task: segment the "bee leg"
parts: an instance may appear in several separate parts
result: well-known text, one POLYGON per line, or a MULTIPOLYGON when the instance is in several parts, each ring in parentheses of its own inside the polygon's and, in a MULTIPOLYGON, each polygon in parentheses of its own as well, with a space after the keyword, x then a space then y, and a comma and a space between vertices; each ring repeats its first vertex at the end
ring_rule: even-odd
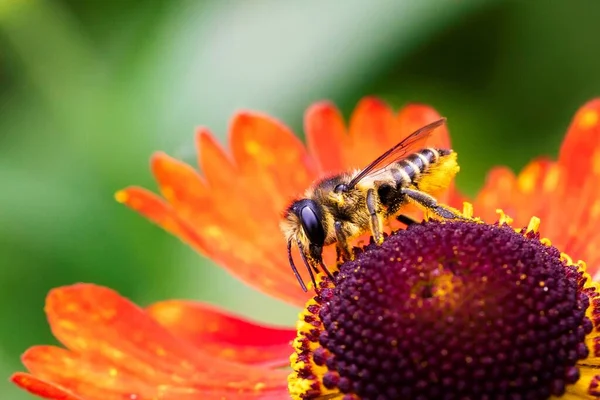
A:
POLYGON ((320 271, 316 267, 317 263, 326 275, 333 281, 334 279, 333 275, 324 263, 322 257, 323 247, 310 244, 309 247, 309 253, 310 257, 311 265, 315 266, 315 270, 318 274, 320 271))
POLYGON ((335 282, 335 279, 333 275, 329 270, 322 260, 319 260, 319 264, 325 273, 332 282, 335 282))
POLYGON ((335 221, 334 225, 336 236, 337 243, 336 248, 338 255, 338 261, 344 261, 351 260, 352 256, 350 250, 348 246, 348 240, 346 235, 343 230, 341 221, 335 221))
POLYGON ((419 222, 408 216, 400 214, 396 218, 398 221, 408 226, 411 225, 418 224, 419 222))
POLYGON ((372 234, 374 239, 377 244, 381 244, 383 242, 382 229, 382 222, 377 212, 379 200, 378 202, 376 191, 372 188, 367 191, 366 202, 367 207, 370 217, 370 225, 372 234))
POLYGON ((462 217, 450 209, 444 206, 438 204, 437 200, 432 196, 426 193, 417 190, 406 188, 402 188, 401 193, 409 198, 421 206, 432 212, 442 218, 447 219, 463 219, 462 217))

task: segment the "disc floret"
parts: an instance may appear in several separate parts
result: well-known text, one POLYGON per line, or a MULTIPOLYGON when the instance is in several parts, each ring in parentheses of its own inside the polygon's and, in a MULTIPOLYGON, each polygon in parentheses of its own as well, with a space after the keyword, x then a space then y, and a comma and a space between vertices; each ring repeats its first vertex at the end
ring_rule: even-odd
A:
POLYGON ((380 246, 372 244, 362 249, 354 260, 342 264, 334 282, 324 280, 323 288, 301 315, 295 353, 292 357, 293 372, 290 376, 290 389, 293 397, 308 399, 329 394, 349 399, 512 398, 539 399, 572 395, 586 385, 584 392, 589 397, 594 389, 588 366, 597 363, 590 344, 596 342, 597 288, 585 273, 583 262, 576 263, 538 235, 539 219, 533 218, 526 228, 516 230, 509 226, 510 219, 502 213, 499 224, 489 225, 473 220, 448 222, 430 221, 394 233, 380 246))

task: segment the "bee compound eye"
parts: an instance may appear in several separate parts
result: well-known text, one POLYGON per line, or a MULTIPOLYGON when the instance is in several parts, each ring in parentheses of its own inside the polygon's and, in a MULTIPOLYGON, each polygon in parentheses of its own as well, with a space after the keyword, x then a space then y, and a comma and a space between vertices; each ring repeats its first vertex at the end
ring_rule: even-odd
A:
POLYGON ((305 206, 300 212, 300 218, 304 231, 311 243, 320 246, 324 245, 325 237, 325 233, 322 224, 315 211, 309 206, 305 206))
POLYGON ((337 193, 341 193, 347 191, 348 189, 347 185, 343 183, 339 184, 334 187, 334 192, 337 193))

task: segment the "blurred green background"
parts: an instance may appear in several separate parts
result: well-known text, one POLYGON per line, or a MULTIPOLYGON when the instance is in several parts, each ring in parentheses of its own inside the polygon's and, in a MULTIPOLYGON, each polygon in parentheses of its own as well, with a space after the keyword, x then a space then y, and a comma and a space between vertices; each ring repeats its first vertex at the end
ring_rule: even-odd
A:
MULTIPOLYGON (((0 319, 0 377, 20 368, 19 354, 34 343, 54 343, 43 314, 44 297, 51 287, 81 281, 106 284, 141 304, 168 298, 193 298, 213 302, 264 321, 293 324, 296 310, 247 289, 173 238, 112 199, 115 190, 134 183, 155 189, 148 167, 149 155, 159 149, 191 162, 194 158, 193 133, 197 125, 208 125, 222 140, 231 114, 242 108, 264 111, 282 120, 301 135, 303 110, 314 101, 331 98, 348 115, 362 95, 377 94, 398 107, 409 101, 427 102, 446 115, 463 168, 458 180, 459 187, 472 194, 481 186, 486 170, 499 163, 519 169, 533 156, 555 153, 571 117, 581 104, 600 93, 600 54, 598 50, 600 2, 594 1, 375 0, 285 2, 274 0, 236 1, 208 1, 0 0, 0 319)), ((0 398, 29 399, 0 378, 0 398)))

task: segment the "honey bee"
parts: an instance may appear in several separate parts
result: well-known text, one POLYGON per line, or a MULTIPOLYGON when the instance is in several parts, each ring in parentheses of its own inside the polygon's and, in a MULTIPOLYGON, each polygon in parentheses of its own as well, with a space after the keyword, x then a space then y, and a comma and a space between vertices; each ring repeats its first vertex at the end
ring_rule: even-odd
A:
POLYGON ((293 201, 284 213, 281 228, 287 240, 287 249, 290 265, 303 290, 307 288, 296 267, 292 255, 292 245, 297 245, 314 287, 316 287, 315 273, 320 273, 319 267, 333 280, 332 274, 325 265, 322 258, 323 247, 335 243, 339 260, 350 260, 352 256, 349 241, 369 231, 377 245, 383 242, 383 223, 393 217, 405 223, 410 223, 411 219, 400 214, 407 204, 414 204, 443 219, 461 219, 455 210, 439 204, 432 194, 447 188, 459 170, 455 153, 450 149, 425 147, 425 142, 437 128, 445 124, 445 119, 440 119, 419 129, 391 148, 361 170, 333 175, 315 182, 305 193, 303 198, 293 201))

